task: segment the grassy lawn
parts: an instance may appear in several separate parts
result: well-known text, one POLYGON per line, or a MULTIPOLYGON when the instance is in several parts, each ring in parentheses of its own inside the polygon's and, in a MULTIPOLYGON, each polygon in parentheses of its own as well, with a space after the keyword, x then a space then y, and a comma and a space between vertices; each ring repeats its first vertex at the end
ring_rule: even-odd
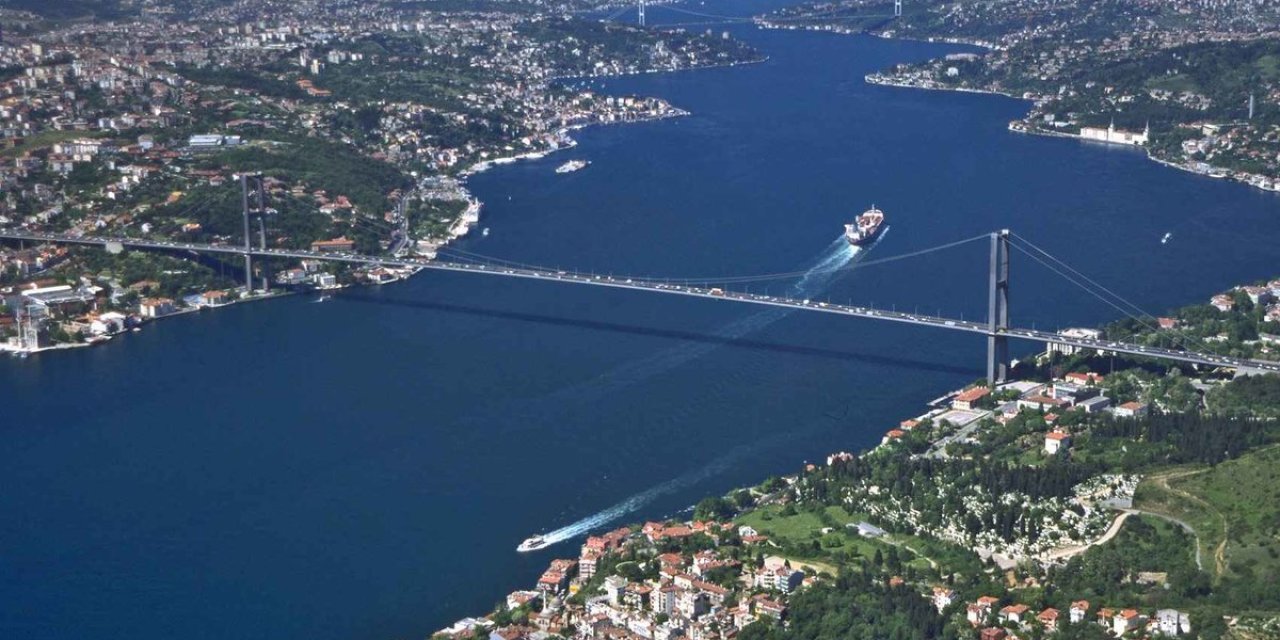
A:
POLYGON ((834 576, 838 574, 838 568, 833 564, 817 560, 789 558, 785 556, 779 555, 779 557, 786 559, 794 569, 804 570, 811 569, 816 573, 828 573, 834 576))
POLYGON ((1173 92, 1195 92, 1200 89, 1193 79, 1184 74, 1178 74, 1171 76, 1160 76, 1148 79, 1145 83, 1148 88, 1161 89, 1173 92))
POLYGON ((826 527, 841 529, 847 524, 858 522, 866 518, 861 514, 851 514, 839 506, 829 506, 824 509, 829 518, 824 520, 819 514, 801 509, 788 516, 781 515, 783 508, 776 505, 770 505, 752 511, 738 518, 738 524, 748 525, 771 538, 799 543, 808 541, 821 537, 821 530, 826 527))
POLYGON ((1202 499, 1175 486, 1177 480, 1207 472, 1204 467, 1180 467, 1151 475, 1141 481, 1135 494, 1134 505, 1137 509, 1165 515, 1186 522, 1196 533, 1202 558, 1206 570, 1219 578, 1225 569, 1215 559, 1215 552, 1223 546, 1224 522, 1220 513, 1202 499))
POLYGON ((1164 514, 1185 521, 1198 535, 1205 568, 1218 577, 1245 577, 1280 573, 1280 447, 1271 447, 1250 453, 1212 468, 1182 467, 1151 475, 1140 484, 1134 500, 1138 509, 1164 514))
POLYGON ((1226 544, 1222 554, 1227 571, 1238 575, 1247 570, 1254 576, 1275 575, 1280 571, 1280 447, 1270 447, 1224 463, 1204 473, 1173 480, 1172 488, 1195 496, 1210 504, 1226 523, 1226 544))
MULTIPOLYGON (((872 558, 879 550, 882 554, 888 549, 888 543, 862 537, 856 531, 845 526, 867 520, 866 514, 850 513, 840 506, 828 506, 823 510, 825 515, 801 509, 792 515, 782 515, 783 507, 771 505, 750 512, 738 518, 737 522, 742 525, 748 525, 780 544, 810 544, 815 540, 820 541, 824 554, 837 561, 833 563, 809 559, 803 561, 814 566, 815 570, 835 572, 835 563, 858 558, 872 558), (821 530, 830 526, 834 531, 824 535, 821 530)), ((923 569, 928 566, 926 561, 916 558, 912 562, 919 561, 923 569)), ((792 565, 799 561, 792 558, 792 565)))

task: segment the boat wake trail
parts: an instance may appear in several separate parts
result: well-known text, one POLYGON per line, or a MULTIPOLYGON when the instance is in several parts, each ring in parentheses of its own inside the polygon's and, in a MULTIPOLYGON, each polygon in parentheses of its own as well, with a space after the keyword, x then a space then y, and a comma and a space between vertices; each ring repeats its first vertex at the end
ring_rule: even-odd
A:
POLYGON ((807 295, 819 292, 831 281, 838 272, 852 262, 864 251, 860 248, 851 245, 841 236, 835 239, 825 250, 822 256, 791 288, 794 295, 807 295))
POLYGON ((632 496, 608 508, 548 533, 543 536, 548 546, 586 534, 617 520, 641 508, 661 496, 694 486, 727 470, 734 464, 752 452, 773 441, 782 438, 772 438, 749 445, 743 445, 733 448, 729 453, 694 471, 664 482, 632 496))
MULTIPOLYGON (((713 342, 693 345, 682 345, 661 351, 624 367, 605 374, 595 381, 610 389, 634 384, 706 355, 721 346, 713 342)), ((859 249, 851 246, 841 237, 830 244, 819 257, 796 282, 788 287, 786 295, 793 297, 807 297, 818 294, 841 273, 841 268, 847 265, 863 252, 859 249)), ((776 307, 754 313, 729 323, 713 333, 715 337, 729 340, 740 338, 762 329, 794 312, 796 310, 776 307)), ((574 388, 574 394, 580 394, 587 390, 574 388)))
MULTIPOLYGON (((627 498, 619 503, 544 535, 548 545, 564 541, 590 532, 640 509, 659 497, 697 484, 723 472, 741 458, 762 447, 769 446, 774 439, 764 439, 753 444, 736 447, 726 455, 695 471, 664 482, 627 498)), ((856 259, 864 250, 849 245, 842 236, 828 246, 802 277, 788 288, 788 295, 799 297, 811 296, 820 292, 840 274, 842 268, 856 259)), ((701 344, 693 347, 685 346, 664 351, 607 376, 607 386, 615 388, 620 384, 631 384, 660 373, 702 356, 719 345, 701 344)), ((734 321, 715 333, 719 338, 738 338, 759 330, 795 311, 791 309, 771 308, 734 321)), ((574 391, 580 395, 583 390, 579 388, 574 391)))

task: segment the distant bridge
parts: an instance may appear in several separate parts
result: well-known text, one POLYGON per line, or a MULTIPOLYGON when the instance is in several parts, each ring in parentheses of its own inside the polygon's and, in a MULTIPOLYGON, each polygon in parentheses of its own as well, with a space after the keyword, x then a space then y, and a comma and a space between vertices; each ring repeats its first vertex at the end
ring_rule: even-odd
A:
MULTIPOLYGON (((436 270, 597 286, 685 296, 895 322, 984 335, 988 340, 987 375, 991 383, 1005 381, 1009 362, 1008 340, 1012 338, 1212 367, 1225 367, 1243 371, 1280 373, 1280 363, 1238 358, 1194 351, 1154 347, 1110 340, 1068 336, 1053 332, 1008 326, 1009 260, 1010 233, 1006 231, 989 234, 991 251, 988 321, 982 322, 763 294, 755 294, 680 281, 580 273, 536 267, 411 258, 378 257, 347 253, 158 241, 124 237, 81 236, 9 230, 0 230, 0 240, 96 246, 112 249, 128 248, 268 258, 302 259, 363 265, 436 270)), ((979 240, 981 236, 943 247, 979 240)), ((916 255, 939 249, 935 248, 911 254, 916 255)))

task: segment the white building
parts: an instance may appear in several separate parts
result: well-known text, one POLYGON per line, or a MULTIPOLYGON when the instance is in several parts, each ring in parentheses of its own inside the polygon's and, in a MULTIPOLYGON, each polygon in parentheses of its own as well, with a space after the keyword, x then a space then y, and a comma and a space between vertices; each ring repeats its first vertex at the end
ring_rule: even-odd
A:
POLYGON ((1149 125, 1140 133, 1116 129, 1113 121, 1107 128, 1095 127, 1082 127, 1079 134, 1081 138, 1109 143, 1140 146, 1147 144, 1149 137, 1149 125))
POLYGON ((1161 609, 1156 612, 1156 618, 1159 632, 1164 635, 1175 636, 1184 633, 1190 633, 1191 629, 1189 617, 1188 615, 1179 611, 1171 609, 1161 609))
POLYGON ((610 601, 615 606, 620 605, 626 589, 627 581, 620 576, 613 575, 606 578, 604 582, 604 587, 610 601))
POLYGON ((1046 434, 1044 444, 1045 452, 1050 455, 1057 455, 1061 450, 1070 446, 1070 435, 1062 431, 1053 431, 1046 434))
POLYGON ((932 601, 939 613, 952 604, 957 594, 954 590, 944 587, 933 587, 932 601))
POLYGON ((1069 619, 1072 624, 1076 624, 1083 621, 1090 607, 1089 601, 1081 601, 1073 602, 1069 610, 1069 619))
MULTIPOLYGON (((1068 338, 1079 340, 1099 340, 1101 337, 1101 333, 1098 329, 1080 328, 1069 328, 1059 332, 1059 335, 1068 338)), ((1059 353, 1066 355, 1072 355, 1080 352, 1086 349, 1072 345, 1060 343, 1049 343, 1047 349, 1047 354, 1059 353)))

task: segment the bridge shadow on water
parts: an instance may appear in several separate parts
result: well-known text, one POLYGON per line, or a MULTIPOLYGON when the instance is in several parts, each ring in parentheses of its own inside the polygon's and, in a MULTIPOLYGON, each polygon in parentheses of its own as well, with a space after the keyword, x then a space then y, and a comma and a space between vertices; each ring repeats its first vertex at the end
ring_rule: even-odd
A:
POLYGON ((853 351, 792 345, 742 337, 729 337, 700 332, 649 327, 552 315, 428 301, 344 293, 336 297, 341 300, 353 302, 519 321, 554 326, 574 327, 633 335, 664 338, 786 354, 811 356, 919 370, 970 376, 983 375, 983 371, 978 368, 853 351))

